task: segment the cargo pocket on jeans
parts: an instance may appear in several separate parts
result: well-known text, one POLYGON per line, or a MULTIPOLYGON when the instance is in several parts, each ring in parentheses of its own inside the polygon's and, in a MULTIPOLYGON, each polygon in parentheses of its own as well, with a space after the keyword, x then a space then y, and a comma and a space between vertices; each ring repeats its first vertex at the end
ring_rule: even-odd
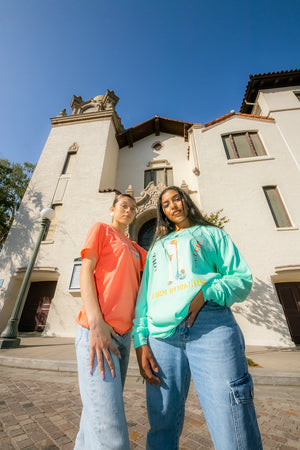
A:
POLYGON ((229 383, 230 387, 231 397, 231 404, 233 405, 244 404, 249 402, 253 400, 254 395, 252 378, 250 374, 248 373, 241 378, 240 378, 229 383))
POLYGON ((230 396, 233 424, 236 444, 231 447, 240 450, 262 450, 262 446, 260 434, 257 422, 253 399, 254 395, 252 378, 250 374, 246 373, 244 376, 229 383, 230 389, 230 396))

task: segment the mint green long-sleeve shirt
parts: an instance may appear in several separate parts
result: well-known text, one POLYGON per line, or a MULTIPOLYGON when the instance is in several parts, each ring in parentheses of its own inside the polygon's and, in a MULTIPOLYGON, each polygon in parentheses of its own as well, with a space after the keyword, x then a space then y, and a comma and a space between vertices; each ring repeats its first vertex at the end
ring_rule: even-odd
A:
POLYGON ((229 236, 224 230, 211 226, 201 226, 197 225, 177 232, 173 232, 157 241, 149 252, 138 296, 133 330, 132 334, 135 348, 147 343, 147 337, 149 333, 158 338, 165 338, 172 335, 177 327, 187 315, 190 303, 197 293, 202 290, 206 301, 213 301, 221 305, 230 307, 233 303, 245 300, 251 289, 252 283, 252 276, 249 268, 229 236))

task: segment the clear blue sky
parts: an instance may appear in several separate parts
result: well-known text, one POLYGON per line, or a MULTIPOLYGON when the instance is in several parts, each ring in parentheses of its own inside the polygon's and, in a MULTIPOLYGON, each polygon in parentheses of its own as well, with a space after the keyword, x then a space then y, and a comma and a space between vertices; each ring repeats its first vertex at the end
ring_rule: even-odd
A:
POLYGON ((174 119, 205 123, 232 110, 239 110, 250 74, 296 69, 300 67, 300 0, 86 0, 0 0, 0 158, 7 158, 14 162, 37 162, 51 128, 49 117, 55 117, 64 107, 71 114, 70 104, 73 94, 82 96, 84 100, 105 93, 106 89, 114 90, 120 98, 117 110, 126 129, 158 115, 174 119))

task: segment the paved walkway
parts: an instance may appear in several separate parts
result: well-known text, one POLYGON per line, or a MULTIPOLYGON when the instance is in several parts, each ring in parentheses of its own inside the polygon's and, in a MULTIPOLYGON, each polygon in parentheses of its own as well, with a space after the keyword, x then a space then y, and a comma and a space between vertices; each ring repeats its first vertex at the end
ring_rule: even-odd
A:
MULTIPOLYGON (((72 449, 79 424, 81 405, 77 380, 73 339, 47 338, 31 335, 22 338, 20 349, 0 350, 0 450, 11 449, 72 449), (43 370, 48 363, 51 370, 43 370)), ((300 449, 300 397, 299 366, 300 352, 293 349, 270 349, 258 347, 247 347, 247 356, 263 367, 250 370, 257 381, 255 389, 255 403, 264 446, 264 450, 289 450, 300 449), (262 380, 268 384, 261 384, 262 380)), ((125 405, 131 445, 131 449, 144 449, 148 424, 145 402, 145 387, 138 373, 133 353, 130 363, 130 368, 124 392, 125 405)), ((193 386, 191 387, 186 406, 185 424, 180 443, 180 450, 213 449, 206 423, 193 386)))

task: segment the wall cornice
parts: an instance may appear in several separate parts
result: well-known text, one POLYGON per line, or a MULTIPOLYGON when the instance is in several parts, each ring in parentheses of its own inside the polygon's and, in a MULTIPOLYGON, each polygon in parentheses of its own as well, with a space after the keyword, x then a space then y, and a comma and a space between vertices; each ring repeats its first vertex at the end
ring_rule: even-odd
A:
POLYGON ((64 126, 82 123, 100 121, 105 120, 112 119, 117 133, 121 133, 124 129, 122 125, 119 117, 114 110, 106 110, 105 111, 101 111, 89 113, 74 115, 58 116, 50 119, 51 121, 52 127, 64 126))

